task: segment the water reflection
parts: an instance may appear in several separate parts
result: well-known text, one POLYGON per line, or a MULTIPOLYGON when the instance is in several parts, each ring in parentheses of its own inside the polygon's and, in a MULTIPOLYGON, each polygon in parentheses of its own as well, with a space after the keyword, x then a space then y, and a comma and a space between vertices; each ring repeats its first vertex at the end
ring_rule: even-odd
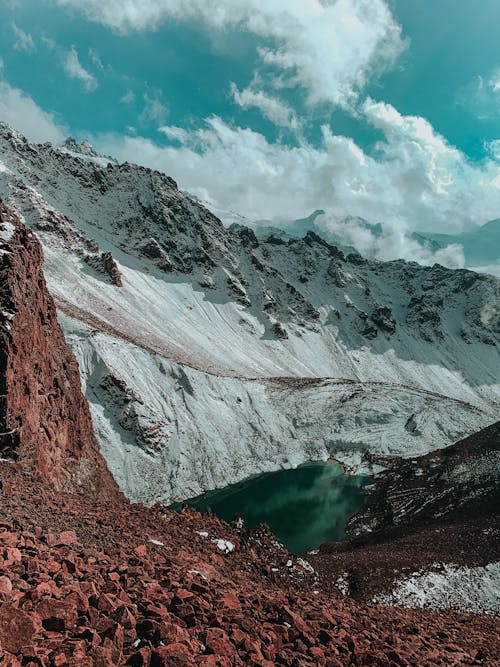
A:
POLYGON ((346 475, 340 465, 333 463, 315 462, 305 464, 297 468, 254 476, 238 484, 219 490, 209 492, 188 501, 190 505, 201 511, 211 508, 216 515, 230 522, 238 512, 243 518, 249 528, 265 522, 291 552, 298 554, 318 546, 325 541, 343 539, 347 520, 362 507, 365 499, 362 487, 370 481, 369 477, 346 475))

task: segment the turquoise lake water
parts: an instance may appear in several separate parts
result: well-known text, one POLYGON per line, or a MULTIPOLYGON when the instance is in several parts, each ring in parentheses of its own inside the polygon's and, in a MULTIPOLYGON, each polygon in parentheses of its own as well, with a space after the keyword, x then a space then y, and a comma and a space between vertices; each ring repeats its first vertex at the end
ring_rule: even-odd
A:
POLYGON ((292 553, 299 554, 317 547, 323 542, 344 539, 347 520, 361 509, 366 497, 362 487, 371 482, 368 476, 354 476, 345 474, 341 466, 331 462, 311 462, 294 469, 257 475, 224 489, 211 491, 185 502, 202 512, 209 508, 219 517, 229 522, 233 520, 236 512, 243 517, 248 528, 252 528, 265 522, 292 553))

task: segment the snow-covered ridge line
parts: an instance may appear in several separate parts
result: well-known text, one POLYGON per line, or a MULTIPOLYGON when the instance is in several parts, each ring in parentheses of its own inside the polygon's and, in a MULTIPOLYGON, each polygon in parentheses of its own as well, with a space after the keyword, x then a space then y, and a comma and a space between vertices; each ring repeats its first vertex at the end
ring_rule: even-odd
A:
POLYGON ((130 497, 148 502, 190 495, 235 481, 255 472, 293 466, 308 459, 351 455, 360 460, 371 452, 409 456, 443 446, 494 421, 500 402, 498 351, 500 332, 500 282, 489 276, 399 261, 382 263, 343 253, 311 232, 301 239, 257 239, 250 229, 227 230, 216 216, 177 188, 175 181, 159 172, 128 164, 105 163, 46 145, 35 145, 0 123, 0 150, 5 168, 0 174, 0 195, 10 201, 43 241, 47 284, 59 306, 61 323, 77 356, 100 442, 112 471, 130 497))

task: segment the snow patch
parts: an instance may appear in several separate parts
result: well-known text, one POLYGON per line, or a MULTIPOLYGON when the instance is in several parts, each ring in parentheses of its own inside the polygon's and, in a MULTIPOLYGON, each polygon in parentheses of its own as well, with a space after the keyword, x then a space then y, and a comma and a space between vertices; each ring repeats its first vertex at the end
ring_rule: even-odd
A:
POLYGON ((3 242, 7 243, 12 240, 15 232, 15 227, 12 223, 8 222, 0 223, 0 238, 3 242))
POLYGON ((496 562, 487 565, 473 568, 451 564, 442 565, 434 564, 434 568, 440 567, 439 571, 432 571, 416 572, 408 578, 399 580, 391 593, 378 595, 372 601, 378 604, 415 608, 426 608, 439 610, 450 609, 464 612, 498 614, 500 610, 500 562, 496 562))

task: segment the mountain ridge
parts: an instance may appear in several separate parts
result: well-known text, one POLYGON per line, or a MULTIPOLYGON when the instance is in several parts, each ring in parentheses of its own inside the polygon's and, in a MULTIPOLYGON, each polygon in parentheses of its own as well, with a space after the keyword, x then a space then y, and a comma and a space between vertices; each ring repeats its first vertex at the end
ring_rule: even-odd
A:
POLYGON ((256 472, 290 467, 310 459, 336 458, 362 469, 369 453, 415 455, 443 446, 494 421, 498 410, 499 281, 489 276, 398 261, 383 263, 344 253, 311 232, 301 239, 261 241, 249 229, 229 232, 215 215, 178 189, 174 179, 143 167, 110 163, 105 166, 47 145, 34 145, 5 126, 0 126, 1 161, 0 190, 44 242, 45 272, 66 336, 78 359, 98 438, 113 474, 130 497, 148 502, 186 497, 239 480, 256 472), (322 385, 294 388, 293 378, 334 378, 322 385), (411 434, 404 426, 413 413, 417 426, 411 434), (291 377, 290 382, 279 385, 272 378, 291 377))

